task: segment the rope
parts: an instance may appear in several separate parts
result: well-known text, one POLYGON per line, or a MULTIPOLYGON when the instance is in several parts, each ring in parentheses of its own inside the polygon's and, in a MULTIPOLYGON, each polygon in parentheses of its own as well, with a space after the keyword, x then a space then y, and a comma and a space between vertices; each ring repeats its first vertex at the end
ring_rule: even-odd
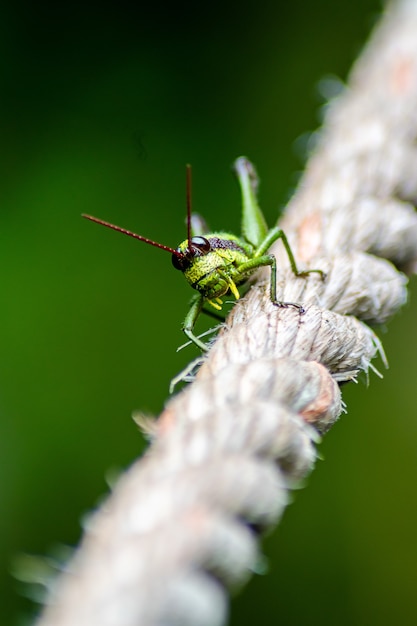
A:
POLYGON ((300 267, 322 268, 328 276, 293 277, 280 242, 274 250, 280 266, 278 292, 279 300, 302 303, 307 311, 302 315, 293 308, 277 308, 268 300, 267 270, 261 272, 246 297, 236 304, 192 384, 168 402, 164 412, 151 428, 153 442, 147 454, 124 475, 103 507, 90 520, 81 546, 57 583, 38 625, 45 626, 121 626, 148 625, 215 626, 225 622, 228 607, 227 590, 240 585, 262 565, 258 550, 258 533, 277 523, 288 501, 288 492, 314 467, 316 442, 344 410, 338 383, 351 380, 361 371, 367 372, 378 352, 384 360, 381 344, 369 325, 385 323, 406 300, 406 275, 417 268, 417 216, 413 209, 417 199, 417 36, 417 3, 405 0, 391 6, 354 69, 347 90, 328 105, 326 123, 317 148, 282 223, 300 267))

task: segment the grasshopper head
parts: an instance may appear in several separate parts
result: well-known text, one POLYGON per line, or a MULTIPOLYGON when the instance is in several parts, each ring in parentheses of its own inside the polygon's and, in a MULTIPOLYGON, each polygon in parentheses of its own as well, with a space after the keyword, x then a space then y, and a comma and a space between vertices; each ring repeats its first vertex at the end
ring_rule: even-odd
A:
POLYGON ((228 289, 228 284, 219 276, 217 271, 219 267, 224 267, 224 261, 217 252, 215 246, 207 238, 200 236, 196 236, 181 243, 176 250, 176 255, 172 254, 172 263, 175 268, 182 271, 188 283, 195 289, 207 297, 214 297, 225 294, 228 289))
MULTIPOLYGON (((189 240, 187 239, 180 244, 172 256, 172 263, 175 269, 182 271, 188 283, 195 289, 207 296, 213 296, 212 288, 208 287, 207 281, 211 282, 211 278, 220 264, 224 264, 218 255, 217 255, 208 238, 200 236, 194 236, 189 240)), ((219 282, 215 278, 215 283, 219 282)))
POLYGON ((172 263, 175 268, 182 271, 189 284, 207 298, 215 298, 226 294, 230 287, 232 278, 242 282, 235 266, 248 261, 248 256, 242 246, 242 242, 237 237, 224 233, 212 233, 204 237, 196 236, 181 243, 172 256, 172 263))
POLYGON ((211 250, 211 246, 209 240, 201 236, 196 236, 188 240, 188 239, 181 243, 176 250, 176 254, 172 254, 172 263, 175 269, 181 270, 182 272, 186 272, 195 261, 198 258, 207 255, 211 250))

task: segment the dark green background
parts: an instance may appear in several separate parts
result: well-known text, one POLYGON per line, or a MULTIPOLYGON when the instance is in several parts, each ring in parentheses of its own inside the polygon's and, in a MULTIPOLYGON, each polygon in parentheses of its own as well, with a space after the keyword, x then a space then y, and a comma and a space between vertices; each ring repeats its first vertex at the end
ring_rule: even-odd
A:
MULTIPOLYGON (((229 166, 243 152, 255 162, 262 179, 261 202, 270 224, 294 187, 301 164, 294 151, 294 140, 319 124, 318 79, 331 72, 344 78, 375 20, 380 4, 375 0, 232 3, 106 5, 3 3, 0 9, 1 118, 0 255, 2 305, 0 309, 0 488, 1 624, 18 624, 31 610, 8 571, 16 553, 46 553, 58 543, 73 544, 79 539, 81 518, 106 491, 105 473, 127 467, 145 445, 130 417, 133 408, 158 413, 166 397, 169 380, 195 353, 192 348, 177 355, 175 349, 183 340, 180 326, 191 293, 181 276, 172 269, 169 255, 81 220, 80 212, 92 213, 175 247, 184 238, 185 162, 194 164, 194 208, 206 216, 212 227, 239 230, 239 194, 229 166)), ((363 383, 344 388, 349 412, 328 435, 320 448, 326 462, 319 462, 305 490, 296 493, 279 529, 264 542, 271 572, 255 579, 233 602, 231 624, 304 626, 417 624, 415 597, 417 550, 416 518, 417 436, 415 401, 417 358, 412 306, 407 306, 391 324, 384 341, 391 366, 382 382, 372 374, 369 390, 363 383)))

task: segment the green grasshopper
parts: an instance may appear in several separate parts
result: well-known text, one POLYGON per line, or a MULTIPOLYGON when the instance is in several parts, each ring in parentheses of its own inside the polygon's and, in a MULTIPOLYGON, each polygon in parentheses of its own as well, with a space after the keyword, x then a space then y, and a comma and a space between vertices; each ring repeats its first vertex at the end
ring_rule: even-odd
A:
POLYGON ((214 312, 203 310, 206 303, 217 311, 221 310, 223 302, 221 298, 230 292, 237 301, 240 297, 238 286, 243 285, 254 272, 263 266, 271 266, 270 297, 272 303, 279 307, 293 307, 304 313, 303 307, 299 304, 278 301, 276 295, 276 286, 277 264, 275 256, 267 252, 273 243, 281 239, 286 251, 294 275, 304 277, 313 272, 319 273, 324 280, 325 276, 323 270, 315 269, 299 271, 291 248, 284 232, 278 226, 268 230, 266 222, 257 202, 257 194, 258 180, 254 166, 244 157, 239 157, 233 166, 242 192, 242 237, 223 232, 197 234, 192 226, 191 197, 191 167, 187 164, 187 238, 174 249, 92 216, 83 214, 85 218, 171 253, 174 268, 181 271, 190 285, 198 292, 192 299, 189 311, 185 318, 182 328, 188 339, 203 351, 207 351, 207 345, 193 333, 197 319, 202 311, 217 316, 214 312))

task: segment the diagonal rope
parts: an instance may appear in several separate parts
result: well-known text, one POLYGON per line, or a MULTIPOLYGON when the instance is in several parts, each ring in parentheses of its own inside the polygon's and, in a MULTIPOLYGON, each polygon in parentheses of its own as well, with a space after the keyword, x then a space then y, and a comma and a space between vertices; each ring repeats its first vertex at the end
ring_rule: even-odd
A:
POLYGON ((288 500, 288 490, 314 467, 316 439, 339 417, 343 407, 338 382, 352 380, 360 370, 367 372, 375 355, 383 352, 379 340, 367 324, 386 322, 406 300, 406 275, 417 268, 417 216, 413 208, 417 198, 417 3, 406 0, 392 4, 351 74, 349 88, 328 107, 326 123, 317 148, 282 223, 300 265, 322 268, 327 274, 326 282, 314 275, 297 279, 291 272, 280 244, 273 249, 283 270, 279 275, 278 299, 303 303, 305 314, 271 305, 262 273, 245 298, 236 304, 197 375, 195 382, 170 400, 153 429, 153 442, 147 454, 124 475, 103 507, 91 519, 81 546, 51 593, 50 601, 38 623, 42 626, 118 626, 151 625, 214 626, 224 623, 227 612, 227 589, 243 583, 259 565, 258 532, 278 522, 288 500))

